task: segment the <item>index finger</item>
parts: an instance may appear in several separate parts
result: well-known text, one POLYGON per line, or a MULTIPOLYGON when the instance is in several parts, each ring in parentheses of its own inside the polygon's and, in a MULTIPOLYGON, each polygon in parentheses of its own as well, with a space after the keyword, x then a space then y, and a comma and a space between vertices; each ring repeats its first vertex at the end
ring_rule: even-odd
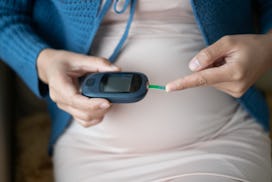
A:
POLYGON ((110 102, 108 100, 100 98, 89 98, 80 94, 75 94, 74 96, 70 98, 69 106, 75 108, 82 110, 90 110, 105 109, 111 106, 110 102))
POLYGON ((215 68, 211 68, 203 70, 198 72, 192 73, 192 74, 168 83, 166 86, 166 91, 168 92, 177 90, 181 90, 189 88, 197 87, 202 86, 211 85, 223 82, 229 81, 229 77, 225 69, 221 67, 213 67, 215 68))

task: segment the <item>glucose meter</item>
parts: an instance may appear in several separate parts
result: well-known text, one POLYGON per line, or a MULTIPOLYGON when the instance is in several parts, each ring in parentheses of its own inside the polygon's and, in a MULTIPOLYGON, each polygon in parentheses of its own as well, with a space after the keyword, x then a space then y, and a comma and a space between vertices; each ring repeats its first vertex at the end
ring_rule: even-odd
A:
POLYGON ((82 95, 92 98, 104 98, 108 100, 113 103, 127 103, 136 102, 144 98, 148 90, 148 79, 146 75, 142 73, 134 72, 103 72, 101 73, 97 73, 91 74, 85 77, 81 85, 81 89, 82 95))

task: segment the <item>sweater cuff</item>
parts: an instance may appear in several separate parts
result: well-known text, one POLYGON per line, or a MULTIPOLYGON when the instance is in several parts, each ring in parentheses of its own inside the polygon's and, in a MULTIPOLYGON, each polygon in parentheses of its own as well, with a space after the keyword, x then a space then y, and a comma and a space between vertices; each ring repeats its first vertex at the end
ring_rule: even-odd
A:
POLYGON ((0 46, 0 53, 1 59, 15 71, 18 75, 35 94, 39 97, 43 97, 48 93, 48 89, 46 85, 39 80, 38 75, 36 64, 36 61, 39 55, 42 50, 49 47, 46 43, 39 38, 32 30, 30 27, 22 26, 16 26, 6 32, 2 33, 0 37, 1 41, 0 46))

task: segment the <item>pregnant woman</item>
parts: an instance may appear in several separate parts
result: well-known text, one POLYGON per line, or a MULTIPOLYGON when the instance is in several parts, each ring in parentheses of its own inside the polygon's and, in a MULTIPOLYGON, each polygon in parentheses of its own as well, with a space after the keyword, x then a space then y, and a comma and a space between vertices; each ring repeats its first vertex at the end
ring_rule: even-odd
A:
POLYGON ((272 67, 272 34, 268 32, 272 27, 272 2, 265 0, 256 2, 230 0, 226 1, 208 0, 203 1, 175 0, 105 0, 99 1, 53 0, 49 1, 37 0, 13 1, 5 0, 0 3, 0 24, 1 32, 0 55, 25 81, 35 93, 47 100, 52 118, 52 130, 50 150, 53 156, 55 177, 57 182, 90 181, 102 182, 107 181, 171 181, 194 182, 206 181, 213 182, 271 182, 270 140, 267 133, 268 127, 268 119, 267 108, 262 96, 255 88, 251 87, 258 78, 272 67), (80 95, 78 87, 78 78, 88 73, 120 70, 141 72, 147 75, 150 82, 166 86, 168 92, 150 90, 144 99, 139 102, 131 104, 112 104, 104 99, 94 98, 90 99, 80 95), (258 7, 260 20, 260 30, 264 34, 257 34, 254 30, 254 7, 258 7))

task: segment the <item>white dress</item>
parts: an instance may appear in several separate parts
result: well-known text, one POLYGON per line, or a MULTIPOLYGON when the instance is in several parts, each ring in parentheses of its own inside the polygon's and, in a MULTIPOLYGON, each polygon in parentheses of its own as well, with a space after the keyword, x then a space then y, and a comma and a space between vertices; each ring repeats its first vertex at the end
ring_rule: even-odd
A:
MULTIPOLYGON (((270 142, 268 137, 256 121, 249 116, 233 98, 211 87, 201 87, 178 92, 168 93, 162 91, 150 90, 142 101, 131 104, 118 104, 114 105, 101 123, 93 127, 83 128, 75 120, 55 145, 54 160, 56 181, 64 182, 75 181, 95 181, 99 182, 110 181, 124 182, 137 181, 186 181, 190 182, 207 181, 232 181, 271 182, 270 142)), ((188 67, 189 60, 205 46, 204 42, 194 18, 189 0, 139 0, 128 39, 116 63, 124 71, 134 71, 146 73, 150 82, 155 84, 164 85, 168 82, 191 73, 188 67)), ((92 50, 92 54, 105 57, 109 57, 119 40, 125 28, 129 12, 119 15, 111 9, 107 14, 99 30, 92 50)), ((123 0, 118 4, 122 6, 123 0)))

